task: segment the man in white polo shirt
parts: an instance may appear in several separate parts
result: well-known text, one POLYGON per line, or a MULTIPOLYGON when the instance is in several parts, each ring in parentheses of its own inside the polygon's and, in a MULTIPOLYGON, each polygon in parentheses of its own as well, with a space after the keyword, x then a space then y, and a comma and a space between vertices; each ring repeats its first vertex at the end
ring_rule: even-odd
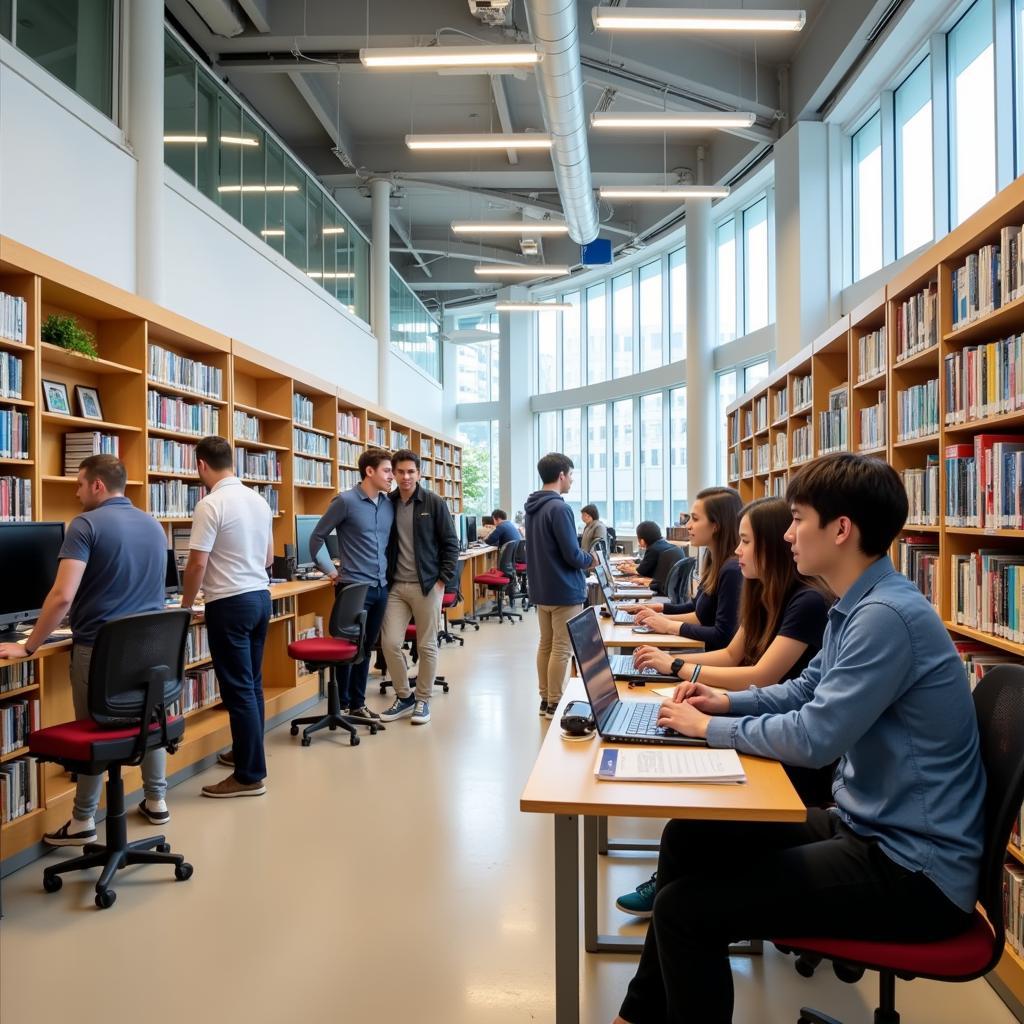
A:
POLYGON ((205 620, 213 666, 219 682, 222 701, 229 714, 233 752, 219 759, 233 767, 233 773, 221 782, 202 788, 202 795, 218 799, 265 794, 264 703, 262 684, 263 651, 271 610, 267 568, 273 561, 272 512, 267 502, 234 475, 231 445, 222 437, 207 436, 197 444, 196 455, 199 476, 210 493, 195 506, 190 543, 190 552, 184 575, 182 606, 190 608, 201 586, 205 595, 205 620))

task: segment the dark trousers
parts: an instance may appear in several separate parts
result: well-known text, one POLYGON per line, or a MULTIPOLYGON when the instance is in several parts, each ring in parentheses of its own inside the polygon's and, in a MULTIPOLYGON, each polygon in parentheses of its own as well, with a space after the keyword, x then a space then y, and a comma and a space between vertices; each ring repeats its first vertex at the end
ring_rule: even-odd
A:
POLYGON ((909 871, 890 860, 873 841, 863 839, 845 827, 836 815, 820 809, 809 809, 806 824, 670 821, 662 836, 653 915, 638 968, 619 1013, 629 1024, 727 1024, 733 1020, 733 985, 727 946, 736 940, 808 935, 902 941, 938 939, 964 931, 971 919, 922 874, 909 871))
POLYGON ((267 776, 263 742, 264 732, 264 704, 262 674, 263 653, 271 610, 271 598, 267 590, 246 593, 208 603, 205 607, 205 618, 212 661, 219 683, 222 701, 229 714, 234 762, 234 776, 239 782, 247 784, 261 781, 267 776))
POLYGON ((364 604, 367 617, 365 627, 364 658, 358 665, 340 667, 337 671, 341 708, 358 709, 364 706, 372 652, 377 642, 388 601, 388 592, 386 587, 377 586, 368 588, 364 604))

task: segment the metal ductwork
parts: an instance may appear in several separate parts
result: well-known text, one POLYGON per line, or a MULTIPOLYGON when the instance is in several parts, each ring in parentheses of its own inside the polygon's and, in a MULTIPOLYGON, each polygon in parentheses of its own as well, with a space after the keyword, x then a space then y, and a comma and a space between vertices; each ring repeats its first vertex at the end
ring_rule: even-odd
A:
POLYGON ((576 0, 524 0, 530 32, 543 57, 535 71, 547 129, 553 139, 551 155, 555 177, 570 237, 579 244, 589 243, 599 235, 600 222, 591 179, 587 137, 587 124, 580 58, 576 0))

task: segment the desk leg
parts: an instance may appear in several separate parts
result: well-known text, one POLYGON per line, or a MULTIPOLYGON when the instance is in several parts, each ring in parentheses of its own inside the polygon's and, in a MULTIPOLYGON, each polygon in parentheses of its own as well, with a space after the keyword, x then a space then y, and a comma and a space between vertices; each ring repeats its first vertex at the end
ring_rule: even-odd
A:
POLYGON ((574 815, 554 815, 555 843, 555 946, 556 1024, 579 1024, 579 872, 578 868, 579 846, 578 818, 574 815))

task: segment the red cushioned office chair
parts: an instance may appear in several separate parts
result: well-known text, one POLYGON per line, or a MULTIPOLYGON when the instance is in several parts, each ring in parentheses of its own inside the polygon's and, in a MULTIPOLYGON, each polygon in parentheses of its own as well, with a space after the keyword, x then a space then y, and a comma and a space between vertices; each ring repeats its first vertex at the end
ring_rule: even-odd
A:
POLYGON ((105 844, 87 843, 82 855, 44 869, 43 888, 52 894, 62 888, 62 874, 94 867, 103 867, 96 885, 95 904, 102 909, 111 907, 117 898, 110 884, 119 868, 137 864, 173 864, 176 879, 183 881, 192 876, 193 868, 180 854, 172 854, 163 835, 128 842, 122 767, 139 765, 148 751, 162 747, 173 754, 185 731, 182 716, 171 717, 168 710, 180 697, 184 672, 185 640, 192 615, 186 610, 147 612, 114 620, 101 626, 94 645, 88 680, 89 718, 41 729, 29 735, 29 752, 41 760, 59 763, 66 771, 92 775, 106 774, 107 814, 105 824, 105 844))
MULTIPOLYGON (((448 615, 449 609, 462 602, 462 597, 460 589, 460 573, 458 565, 454 576, 446 585, 442 602, 442 623, 438 635, 438 643, 458 644, 464 647, 465 640, 451 631, 448 615)), ((463 631, 467 622, 479 629, 479 625, 473 620, 464 619, 459 620, 463 631)))
POLYGON ((522 601, 522 607, 524 612, 530 609, 531 605, 529 597, 527 567, 528 569, 526 540, 521 540, 516 542, 514 554, 514 567, 519 594, 522 601))
POLYGON ((522 619, 522 614, 504 608, 503 598, 508 595, 510 608, 514 601, 515 569, 515 549, 518 541, 507 541, 500 547, 497 567, 474 577, 474 583, 485 587, 495 593, 495 609, 475 616, 480 620, 495 618, 502 623, 506 618, 513 622, 522 619))
MULTIPOLYGON (((409 649, 412 662, 415 666, 418 660, 417 635, 417 628, 415 622, 411 622, 406 628, 405 637, 405 645, 409 649)), ((393 685, 392 681, 387 678, 387 667, 385 662, 381 670, 381 680, 379 686, 380 695, 384 695, 389 685, 393 685)), ((434 685, 442 688, 445 693, 449 693, 450 685, 443 674, 435 674, 434 685)), ((416 682, 416 676, 409 676, 409 684, 414 687, 416 682)))
POLYGON ((329 636, 294 641, 287 646, 290 658, 304 662, 319 675, 321 695, 324 691, 325 672, 328 676, 327 683, 328 712, 326 716, 303 717, 292 720, 289 731, 293 737, 303 726, 302 746, 310 746, 312 734, 327 728, 333 732, 340 728, 348 732, 351 746, 359 745, 356 725, 368 726, 371 735, 386 727, 381 723, 350 718, 342 713, 337 675, 337 668, 359 664, 367 655, 364 649, 366 613, 364 607, 368 584, 354 583, 337 588, 329 624, 329 636))
MULTIPOLYGON (((993 667, 974 690, 974 704, 978 721, 982 759, 987 781, 985 808, 986 834, 979 879, 979 900, 985 916, 976 909, 970 926, 963 934, 933 942, 899 942, 788 936, 771 940, 784 952, 795 952, 812 963, 824 958, 832 961, 838 977, 850 983, 858 981, 865 970, 879 971, 879 1005, 874 1014, 874 1024, 898 1024, 900 1017, 895 1006, 895 981, 919 977, 952 982, 966 982, 985 975, 994 968, 1002 956, 1005 938, 1002 893, 1004 860, 1012 825, 1024 800, 1024 666, 1007 664, 993 667)), ((836 1019, 817 1010, 801 1008, 798 1024, 841 1024, 836 1019)))

